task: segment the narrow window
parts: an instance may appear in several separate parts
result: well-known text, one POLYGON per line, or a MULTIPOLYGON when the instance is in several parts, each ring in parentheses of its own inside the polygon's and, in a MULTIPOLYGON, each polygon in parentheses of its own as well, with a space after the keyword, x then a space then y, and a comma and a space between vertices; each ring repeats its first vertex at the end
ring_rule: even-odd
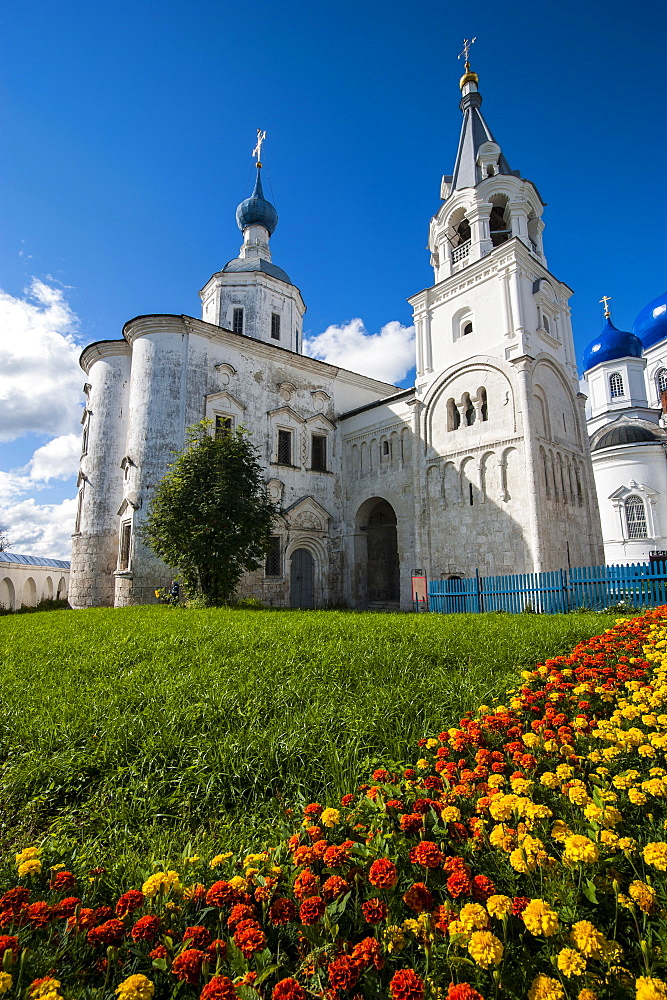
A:
POLYGON ((624 396, 623 380, 622 377, 619 373, 612 373, 609 377, 610 394, 612 399, 615 398, 624 396))
POLYGON ((280 315, 276 313, 271 313, 271 338, 276 340, 280 340, 280 323, 281 319, 280 315))
POLYGON ((312 435, 311 444, 311 470, 323 472, 326 471, 326 436, 318 435, 312 435))
POLYGON ((292 465, 292 432, 285 430, 278 430, 278 441, 277 460, 279 464, 292 465))
POLYGON ((629 539, 643 539, 648 537, 646 515, 644 503, 638 496, 629 496, 625 502, 625 507, 628 536, 629 539))
POLYGON ((473 486, 472 483, 469 483, 469 502, 470 506, 473 506, 474 502, 473 486))
POLYGON ((548 317, 543 313, 542 314, 542 325, 545 332, 550 333, 550 326, 548 317))
POLYGON ((488 406, 486 389, 482 386, 478 391, 478 396, 480 400, 481 404, 480 410, 481 416, 482 421, 488 421, 488 406))
POLYGON ((89 427, 90 419, 90 415, 86 413, 86 416, 83 428, 82 436, 81 453, 81 457, 87 454, 88 449, 89 427))
POLYGON ((384 440, 383 442, 382 449, 383 456, 389 456, 390 452, 390 446, 388 441, 384 440))
POLYGON ((475 408, 468 393, 465 393, 463 397, 465 408, 465 421, 468 426, 472 425, 475 421, 475 408))
POLYGON ((265 576, 270 577, 282 577, 282 571, 281 546, 279 536, 270 536, 270 546, 267 553, 265 563, 265 576))
POLYGON ((227 435, 231 433, 233 426, 233 422, 232 417, 216 414, 215 419, 215 439, 218 440, 222 439, 227 435))
POLYGON ((243 334, 244 320, 244 312, 243 308, 234 308, 233 313, 233 318, 232 329, 235 334, 243 334))
POLYGON ((130 558, 131 530, 131 522, 127 521, 121 524, 119 551, 118 570, 123 572, 129 568, 130 558))
POLYGON ((447 403, 447 409, 448 431, 456 430, 460 425, 460 413, 453 398, 450 398, 447 403))
POLYGON ((75 534, 79 534, 81 529, 81 522, 83 509, 84 493, 85 486, 82 486, 78 493, 76 518, 75 523, 75 534))
POLYGON ((473 333, 473 325, 472 321, 468 321, 463 325, 462 332, 463 336, 469 335, 473 333))

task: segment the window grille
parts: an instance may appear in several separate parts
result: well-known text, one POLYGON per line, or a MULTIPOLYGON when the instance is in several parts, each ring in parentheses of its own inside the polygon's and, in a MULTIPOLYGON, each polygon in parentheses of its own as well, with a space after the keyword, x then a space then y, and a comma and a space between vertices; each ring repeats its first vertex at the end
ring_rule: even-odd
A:
POLYGON ((615 398, 622 397, 624 393, 623 381, 622 376, 618 373, 612 373, 609 377, 610 394, 612 399, 615 398))
POLYGON ((235 334, 243 334, 244 320, 244 312, 243 308, 234 308, 233 313, 232 329, 235 334))
POLYGON ((278 430, 278 439, 277 460, 279 464, 292 465, 292 431, 278 430))
POLYGON ((280 340, 280 323, 281 319, 280 315, 276 313, 272 313, 271 318, 271 338, 273 339, 280 340))
POLYGON ((311 445, 311 469, 315 471, 326 471, 326 436, 317 435, 313 435, 311 445))
POLYGON ((270 546, 266 555, 265 566, 265 576, 270 577, 282 577, 282 571, 281 546, 279 536, 270 536, 270 546))
POLYGON ((645 506, 643 501, 638 496, 630 496, 625 502, 625 507, 628 536, 629 539, 642 539, 648 537, 645 506))
POLYGON ((233 422, 232 417, 216 414, 215 419, 215 440, 222 440, 226 435, 230 434, 233 428, 233 422))
POLYGON ((658 395, 659 400, 662 392, 667 390, 667 368, 660 368, 657 373, 655 377, 658 395))
POLYGON ((118 568, 120 572, 129 569, 130 557, 131 531, 131 522, 127 521, 122 523, 121 527, 120 538, 118 568))

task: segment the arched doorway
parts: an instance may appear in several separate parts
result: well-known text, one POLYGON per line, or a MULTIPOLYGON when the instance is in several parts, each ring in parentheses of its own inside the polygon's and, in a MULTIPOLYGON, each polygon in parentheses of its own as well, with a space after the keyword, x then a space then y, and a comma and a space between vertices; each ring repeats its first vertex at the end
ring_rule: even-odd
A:
POLYGON ((37 603, 37 591, 36 584, 33 578, 29 576, 24 585, 22 597, 22 605, 29 607, 35 607, 37 603))
POLYGON ((297 548, 292 552, 290 566, 290 607, 308 609, 314 607, 314 565, 312 553, 304 548, 297 548))
POLYGON ((10 610, 14 610, 15 604, 15 592, 14 585, 11 579, 7 577, 0 581, 0 609, 10 610))
POLYGON ((376 603, 395 602, 400 600, 400 576, 397 537, 397 519, 392 506, 385 500, 379 500, 369 512, 366 529, 367 547, 367 600, 369 604, 376 603))

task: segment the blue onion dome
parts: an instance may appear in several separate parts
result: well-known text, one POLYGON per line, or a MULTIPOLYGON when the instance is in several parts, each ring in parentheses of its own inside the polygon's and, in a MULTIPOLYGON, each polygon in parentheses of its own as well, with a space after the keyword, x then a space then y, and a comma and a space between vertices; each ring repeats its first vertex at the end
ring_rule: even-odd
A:
POLYGON ((638 315, 633 326, 633 333, 641 340, 644 350, 667 338, 667 292, 665 292, 643 308, 638 315))
POLYGON ((255 186, 252 195, 241 203, 238 207, 236 213, 237 223, 242 232, 250 225, 263 225, 272 236, 278 222, 278 215, 273 205, 264 198, 261 181, 261 171, 258 167, 255 186))
POLYGON ((608 317, 600 335, 587 346, 583 355, 583 371, 585 372, 601 363, 627 357, 642 358, 643 348, 641 340, 632 333, 619 330, 612 323, 608 317))

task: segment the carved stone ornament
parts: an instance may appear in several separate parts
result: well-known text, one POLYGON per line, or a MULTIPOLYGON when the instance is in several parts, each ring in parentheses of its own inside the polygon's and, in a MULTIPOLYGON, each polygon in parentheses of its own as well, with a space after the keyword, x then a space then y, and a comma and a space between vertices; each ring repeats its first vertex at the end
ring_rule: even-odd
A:
POLYGON ((324 390, 319 389, 311 392, 311 395, 313 402, 314 409, 319 412, 323 412, 331 398, 324 390))
POLYGON ((284 490, 284 485, 279 479, 270 479, 267 484, 267 491, 271 500, 277 503, 281 503, 284 490))
POLYGON ((283 382, 278 385, 278 391, 281 397, 287 402, 291 400, 293 395, 297 392, 296 387, 292 383, 288 382, 283 382))
POLYGON ((308 496, 302 498, 285 511, 285 517, 290 529, 304 531, 313 531, 327 533, 331 515, 312 497, 308 496))
POLYGON ((225 386, 229 385, 232 376, 236 374, 236 369, 230 364, 224 363, 214 365, 217 373, 218 373, 219 381, 221 385, 225 386))
POLYGON ((310 512, 304 511, 293 520, 292 525, 295 529, 323 531, 324 527, 320 519, 310 512))

